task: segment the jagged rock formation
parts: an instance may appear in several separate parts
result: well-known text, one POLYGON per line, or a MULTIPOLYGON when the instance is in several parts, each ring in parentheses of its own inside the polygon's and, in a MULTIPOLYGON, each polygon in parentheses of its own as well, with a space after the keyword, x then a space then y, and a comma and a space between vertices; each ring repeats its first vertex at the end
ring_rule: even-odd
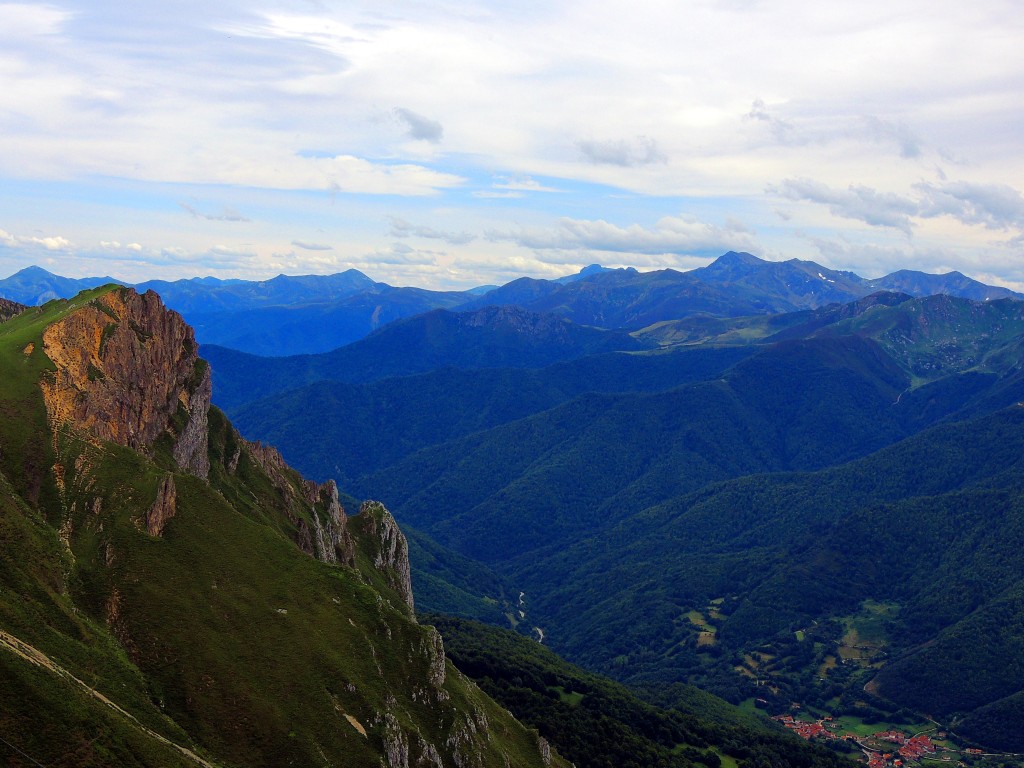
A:
POLYGON ((410 565, 408 557, 408 544, 391 513, 379 502, 369 501, 362 504, 357 520, 361 530, 373 543, 373 565, 385 575, 389 585, 401 596, 411 613, 414 609, 414 600, 412 590, 410 565))
POLYGON ((204 478, 209 470, 206 436, 207 415, 210 405, 211 385, 208 365, 199 359, 193 332, 177 313, 166 310, 155 292, 140 295, 131 289, 121 288, 106 293, 47 327, 43 335, 44 350, 56 370, 41 382, 49 421, 54 428, 69 423, 101 440, 106 440, 147 453, 159 437, 170 431, 174 440, 174 457, 183 470, 204 478))
POLYGON ((269 476, 285 502, 287 515, 296 527, 296 542, 304 552, 324 562, 355 566, 355 549, 345 513, 340 503, 338 489, 333 479, 321 484, 300 478, 285 462, 276 448, 256 442, 250 442, 238 437, 240 448, 228 461, 227 470, 235 473, 242 449, 269 476))
POLYGON ((157 490, 157 497, 146 516, 146 528, 149 535, 158 537, 162 534, 165 524, 176 514, 176 490, 173 476, 168 475, 160 483, 157 490))
POLYGON ((3 322, 17 315, 26 308, 24 305, 18 303, 4 298, 0 298, 0 322, 3 322))

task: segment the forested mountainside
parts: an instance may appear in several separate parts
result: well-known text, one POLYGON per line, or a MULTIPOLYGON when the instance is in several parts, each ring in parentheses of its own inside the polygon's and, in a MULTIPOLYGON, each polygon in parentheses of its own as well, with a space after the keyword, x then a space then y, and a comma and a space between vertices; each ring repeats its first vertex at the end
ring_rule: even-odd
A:
POLYGON ((436 370, 440 368, 530 368, 615 350, 638 350, 654 346, 622 332, 580 326, 552 315, 539 315, 514 307, 489 307, 471 312, 437 310, 396 322, 352 344, 327 353, 276 358, 259 357, 216 346, 204 346, 203 353, 213 366, 219 405, 230 410, 246 402, 323 380, 363 382, 436 370))
POLYGON ((638 768, 692 764, 716 768, 729 761, 770 766, 848 766, 850 762, 824 747, 794 750, 794 737, 754 715, 744 713, 691 686, 679 686, 672 709, 663 709, 642 700, 630 689, 568 663, 541 644, 510 631, 445 615, 429 614, 424 618, 441 630, 448 655, 460 670, 479 682, 482 688, 526 723, 537 728, 564 755, 579 766, 638 768))
POLYGON ((500 622, 500 611, 485 607, 523 590, 529 607, 521 628, 540 627, 546 644, 589 667, 642 687, 692 681, 737 702, 759 698, 778 713, 794 702, 878 719, 901 710, 935 716, 960 736, 999 750, 1021 750, 1019 708, 1024 680, 1016 673, 1019 573, 1007 559, 1020 544, 1019 401, 1024 401, 1024 304, 1007 298, 987 301, 884 293, 799 313, 664 324, 634 334, 663 348, 611 353, 522 370, 450 370, 352 384, 324 381, 248 404, 236 411, 249 434, 272 434, 307 472, 327 477, 335 454, 366 472, 345 482, 355 496, 377 494, 405 521, 449 549, 493 568, 500 595, 462 583, 454 592, 437 588, 445 556, 421 559, 422 579, 433 583, 431 606, 500 622), (314 403, 328 423, 312 441, 314 403))

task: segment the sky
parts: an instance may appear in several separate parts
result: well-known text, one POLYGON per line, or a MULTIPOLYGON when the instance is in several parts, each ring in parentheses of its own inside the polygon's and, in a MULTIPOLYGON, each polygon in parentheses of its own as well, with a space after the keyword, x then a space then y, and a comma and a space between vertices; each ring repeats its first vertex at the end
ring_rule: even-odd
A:
POLYGON ((503 283, 520 276, 558 277, 592 264, 685 270, 703 265, 727 250, 745 250, 768 260, 807 259, 874 278, 903 267, 937 273, 957 269, 986 282, 1024 290, 1024 15, 1013 0, 817 0, 618 0, 491 2, 187 0, 0 2, 0 278, 32 264, 69 277, 110 276, 127 281, 205 276, 263 279, 279 274, 327 274, 355 268, 382 282, 439 289, 503 283))

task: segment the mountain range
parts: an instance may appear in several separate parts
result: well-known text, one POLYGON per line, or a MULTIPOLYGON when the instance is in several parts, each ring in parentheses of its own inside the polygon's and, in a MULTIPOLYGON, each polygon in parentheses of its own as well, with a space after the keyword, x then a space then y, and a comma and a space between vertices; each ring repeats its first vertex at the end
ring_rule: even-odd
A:
MULTIPOLYGON (((153 289, 194 327, 201 344, 219 345, 258 355, 279 356, 325 352, 357 340, 392 321, 434 309, 467 311, 487 306, 514 305, 540 314, 553 313, 579 324, 605 328, 635 330, 658 322, 698 315, 722 317, 789 312, 853 300, 881 290, 896 291, 917 297, 939 293, 983 301, 1018 296, 1008 289, 984 285, 957 272, 935 275, 905 270, 872 280, 805 261, 767 262, 750 254, 729 252, 708 266, 683 273, 669 269, 647 272, 590 265, 577 274, 556 280, 521 278, 491 290, 435 291, 377 283, 356 270, 323 276, 280 276, 264 281, 221 280, 209 277, 174 281, 148 281, 134 286, 141 292, 153 289)), ((79 291, 114 281, 109 278, 67 279, 33 266, 0 281, 0 296, 27 305, 40 304, 52 298, 69 298, 79 291)))

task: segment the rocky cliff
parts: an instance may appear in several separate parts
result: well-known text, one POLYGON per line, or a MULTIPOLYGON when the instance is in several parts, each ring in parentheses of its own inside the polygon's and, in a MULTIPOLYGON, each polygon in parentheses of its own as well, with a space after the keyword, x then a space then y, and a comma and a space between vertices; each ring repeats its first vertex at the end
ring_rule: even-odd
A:
POLYGON ((192 332, 153 295, 112 287, 21 315, 0 325, 0 366, 7 384, 0 393, 0 571, 0 710, 5 738, 42 765, 223 766, 332 765, 455 768, 563 765, 541 742, 447 663, 439 633, 415 622, 406 539, 384 506, 370 502, 352 519, 344 514, 334 482, 319 485, 301 478, 272 448, 243 440, 219 411, 210 408, 209 370, 197 356, 192 332))
POLYGON ((174 443, 173 455, 181 469, 204 478, 210 469, 207 454, 207 415, 212 391, 208 364, 199 359, 193 331, 176 312, 168 311, 154 292, 139 295, 133 289, 117 288, 102 295, 47 327, 43 335, 43 349, 55 368, 41 383, 49 421, 54 428, 69 424, 101 440, 106 440, 147 453, 161 436, 168 434, 174 443))
POLYGON ((4 298, 0 298, 0 322, 10 319, 20 313, 25 307, 25 306, 4 298))

